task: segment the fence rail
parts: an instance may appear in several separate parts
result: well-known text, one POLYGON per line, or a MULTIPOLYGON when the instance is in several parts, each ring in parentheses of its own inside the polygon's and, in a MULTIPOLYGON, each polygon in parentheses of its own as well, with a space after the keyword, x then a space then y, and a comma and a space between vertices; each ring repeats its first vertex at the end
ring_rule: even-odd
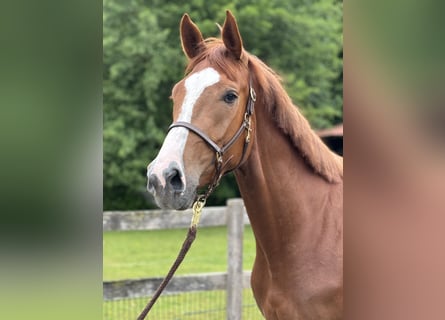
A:
MULTIPOLYGON (((162 277, 152 278, 110 281, 103 282, 103 299, 107 301, 112 300, 128 298, 138 298, 151 296, 156 290, 163 279, 162 277)), ((196 291, 226 290, 227 286, 227 273, 203 273, 205 274, 184 275, 174 277, 166 288, 163 294, 165 295, 196 291)), ((246 271, 242 275, 242 288, 246 289, 250 288, 250 272, 246 271)))
MULTIPOLYGON (((167 229, 186 228, 190 225, 190 221, 192 216, 192 209, 183 211, 167 210, 149 210, 127 211, 105 211, 103 214, 103 231, 119 231, 142 230, 152 230, 167 229)), ((200 219, 200 227, 223 226, 227 224, 228 214, 227 207, 221 206, 217 207, 204 207, 200 219)), ((243 224, 246 225, 250 223, 244 208, 243 200, 237 199, 232 200, 240 201, 239 205, 243 207, 243 224)))

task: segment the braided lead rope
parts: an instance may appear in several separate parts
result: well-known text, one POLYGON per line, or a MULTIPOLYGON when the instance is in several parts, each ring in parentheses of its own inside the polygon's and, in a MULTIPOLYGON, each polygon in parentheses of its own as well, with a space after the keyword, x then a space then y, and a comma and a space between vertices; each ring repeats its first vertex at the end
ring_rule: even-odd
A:
POLYGON ((165 278, 164 279, 157 289, 155 293, 141 313, 136 320, 144 320, 151 309, 155 303, 162 293, 165 288, 173 277, 174 274, 184 259, 192 244, 196 237, 197 232, 197 228, 203 207, 204 207, 206 201, 206 197, 198 197, 198 198, 193 205, 193 214, 191 224, 185 239, 178 255, 165 278))

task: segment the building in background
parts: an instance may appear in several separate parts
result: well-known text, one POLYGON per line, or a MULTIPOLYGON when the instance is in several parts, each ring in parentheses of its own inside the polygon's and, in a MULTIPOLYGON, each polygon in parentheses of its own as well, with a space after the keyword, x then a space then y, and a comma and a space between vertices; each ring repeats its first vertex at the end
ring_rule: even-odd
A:
POLYGON ((342 156, 343 156, 343 124, 340 124, 330 128, 317 131, 317 133, 320 137, 326 144, 332 150, 336 153, 342 156))

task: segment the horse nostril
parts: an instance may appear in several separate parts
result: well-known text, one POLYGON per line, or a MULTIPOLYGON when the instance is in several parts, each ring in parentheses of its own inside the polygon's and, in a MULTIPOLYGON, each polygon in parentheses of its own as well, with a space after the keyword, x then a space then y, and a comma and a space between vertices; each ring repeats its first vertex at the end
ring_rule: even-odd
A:
POLYGON ((181 177, 181 174, 179 170, 171 168, 166 174, 166 180, 167 182, 172 188, 175 192, 182 192, 184 187, 181 177))
POLYGON ((147 188, 149 192, 151 192, 157 189, 158 189, 159 185, 159 180, 157 176, 153 174, 150 174, 148 180, 148 184, 147 188))

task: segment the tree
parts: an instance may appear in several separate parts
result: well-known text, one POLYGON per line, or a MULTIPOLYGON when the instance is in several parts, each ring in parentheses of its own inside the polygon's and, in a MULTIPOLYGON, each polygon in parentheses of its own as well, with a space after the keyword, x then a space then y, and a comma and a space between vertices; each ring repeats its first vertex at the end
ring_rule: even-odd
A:
POLYGON ((127 1, 116 1, 106 0, 104 4, 103 66, 104 142, 104 207, 122 209, 130 207, 142 207, 148 205, 144 198, 146 192, 144 187, 146 164, 154 157, 162 142, 164 133, 159 127, 156 115, 159 111, 158 97, 157 93, 160 85, 169 77, 169 66, 167 62, 173 51, 164 43, 169 31, 158 28, 156 15, 147 8, 143 7, 142 1, 135 0, 127 1))
POLYGON ((342 70, 342 60, 338 53, 342 51, 342 5, 329 0, 309 1, 305 0, 295 1, 263 1, 259 4, 255 1, 241 1, 237 15, 238 20, 245 43, 245 47, 275 69, 282 77, 288 92, 295 104, 297 104, 314 127, 319 128, 327 127, 341 118, 342 114, 342 101, 336 98, 333 88, 342 70))

